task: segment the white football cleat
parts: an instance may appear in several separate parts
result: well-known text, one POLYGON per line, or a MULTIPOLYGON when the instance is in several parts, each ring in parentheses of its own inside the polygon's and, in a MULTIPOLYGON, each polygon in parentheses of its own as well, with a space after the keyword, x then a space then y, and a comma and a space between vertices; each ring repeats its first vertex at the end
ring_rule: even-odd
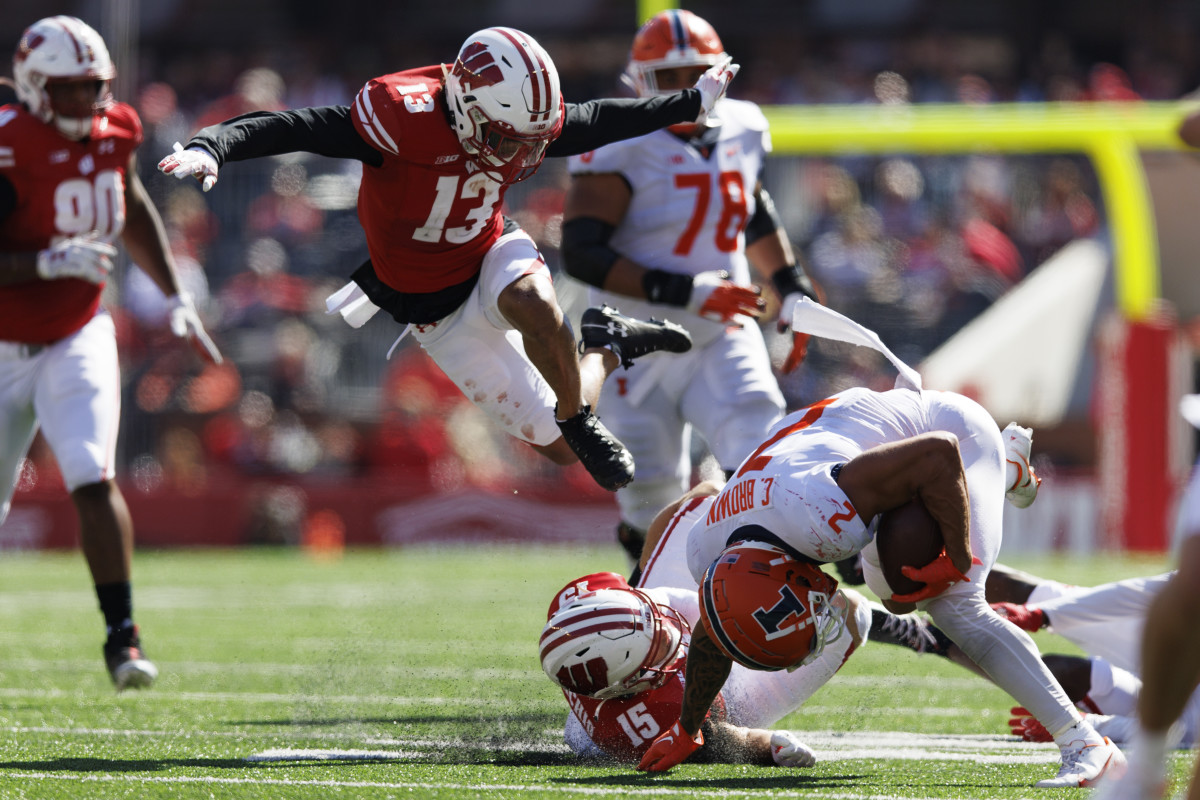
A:
POLYGON ((793 734, 788 731, 773 731, 770 740, 771 754, 776 765, 783 767, 812 767, 817 761, 816 754, 793 734))
POLYGON ((1017 508, 1026 508, 1032 504, 1036 498, 1041 481, 1030 464, 1032 430, 1018 425, 1014 422, 1009 424, 1002 432, 1005 448, 1006 470, 1006 499, 1017 508))
POLYGON ((1075 740, 1068 744, 1061 746, 1062 764, 1056 777, 1036 782, 1035 788, 1057 788, 1088 787, 1094 786, 1102 781, 1119 779, 1126 772, 1127 762, 1121 750, 1105 736, 1103 743, 1087 744, 1082 740, 1075 740))

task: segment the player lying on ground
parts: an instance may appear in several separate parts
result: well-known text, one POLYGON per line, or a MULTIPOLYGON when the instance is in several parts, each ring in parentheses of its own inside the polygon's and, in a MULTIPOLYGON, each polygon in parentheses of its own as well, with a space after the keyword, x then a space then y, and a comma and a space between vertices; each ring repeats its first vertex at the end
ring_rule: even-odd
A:
MULTIPOLYGON (((699 619, 697 586, 686 566, 686 534, 696 514, 708 508, 703 501, 719 492, 720 483, 704 482, 664 509, 649 526, 640 584, 633 588, 616 573, 598 573, 573 580, 554 598, 540 643, 543 669, 562 689, 570 710, 563 735, 574 753, 587 757, 607 757, 636 765, 655 737, 678 720, 683 694, 682 675, 692 628, 699 619)), ((811 766, 817 758, 792 732, 768 729, 797 709, 837 672, 857 646, 877 635, 921 640, 931 648, 934 642, 917 620, 895 616, 851 590, 831 597, 831 602, 845 603, 845 628, 831 637, 818 659, 795 671, 761 672, 736 665, 703 724, 706 745, 690 759, 799 767, 811 766)))
POLYGON ((1039 787, 1085 786, 1123 769, 1124 755, 1083 719, 1043 663, 1029 635, 995 613, 984 598, 983 584, 1000 548, 1005 472, 1004 439, 985 409, 960 394, 920 390, 919 376, 892 355, 869 330, 810 301, 802 300, 792 321, 794 330, 871 344, 901 368, 901 388, 886 392, 852 388, 784 418, 742 465, 689 533, 688 564, 700 586, 701 625, 693 632, 681 719, 651 747, 639 768, 656 771, 672 767, 701 745, 700 723, 736 662, 753 669, 776 670, 799 666, 819 656, 828 633, 836 630, 838 613, 822 580, 813 581, 816 564, 835 562, 861 551, 867 584, 894 612, 919 607, 996 682, 1043 723, 1061 749, 1062 764, 1057 776, 1037 782, 1039 787), (899 571, 919 587, 902 595, 895 595, 869 524, 875 517, 909 505, 916 498, 932 518, 929 536, 940 538, 941 553, 926 566, 899 571))

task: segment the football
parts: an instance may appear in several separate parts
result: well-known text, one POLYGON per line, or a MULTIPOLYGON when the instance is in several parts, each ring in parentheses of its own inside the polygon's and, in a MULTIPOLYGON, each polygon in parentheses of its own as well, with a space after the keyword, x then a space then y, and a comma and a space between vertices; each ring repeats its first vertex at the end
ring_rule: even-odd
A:
POLYGON ((882 573, 895 594, 906 594, 922 588, 924 584, 904 577, 900 571, 903 566, 925 566, 934 560, 943 549, 943 539, 938 525, 918 497, 906 504, 880 515, 876 536, 876 541, 882 573))

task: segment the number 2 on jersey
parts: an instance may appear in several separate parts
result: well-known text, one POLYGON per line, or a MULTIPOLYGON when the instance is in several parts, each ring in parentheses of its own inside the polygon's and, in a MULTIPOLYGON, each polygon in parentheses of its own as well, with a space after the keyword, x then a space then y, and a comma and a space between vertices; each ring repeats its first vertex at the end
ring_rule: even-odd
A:
MULTIPOLYGON (((714 243, 718 252, 734 252, 737 248, 739 237, 748 219, 748 206, 742 174, 736 171, 722 171, 715 178, 721 201, 721 208, 715 231, 714 243)), ((689 255, 708 215, 713 176, 706 172, 675 174, 674 181, 676 188, 697 191, 692 214, 684 231, 674 247, 674 254, 682 256, 689 255)))

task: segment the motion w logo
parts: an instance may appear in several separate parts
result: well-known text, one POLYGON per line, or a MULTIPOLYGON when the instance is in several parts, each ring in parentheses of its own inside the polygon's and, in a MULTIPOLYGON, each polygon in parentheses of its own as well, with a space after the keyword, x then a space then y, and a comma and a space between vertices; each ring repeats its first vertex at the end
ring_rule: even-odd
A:
POLYGON ((476 42, 470 44, 465 47, 455 65, 454 72, 459 78, 472 81, 478 85, 489 86, 497 84, 503 80, 503 74, 490 50, 482 43, 476 42))
POLYGON ((598 656, 580 664, 565 665, 558 671, 556 678, 561 685, 578 694, 591 694, 607 687, 608 683, 608 668, 605 660, 598 656))

